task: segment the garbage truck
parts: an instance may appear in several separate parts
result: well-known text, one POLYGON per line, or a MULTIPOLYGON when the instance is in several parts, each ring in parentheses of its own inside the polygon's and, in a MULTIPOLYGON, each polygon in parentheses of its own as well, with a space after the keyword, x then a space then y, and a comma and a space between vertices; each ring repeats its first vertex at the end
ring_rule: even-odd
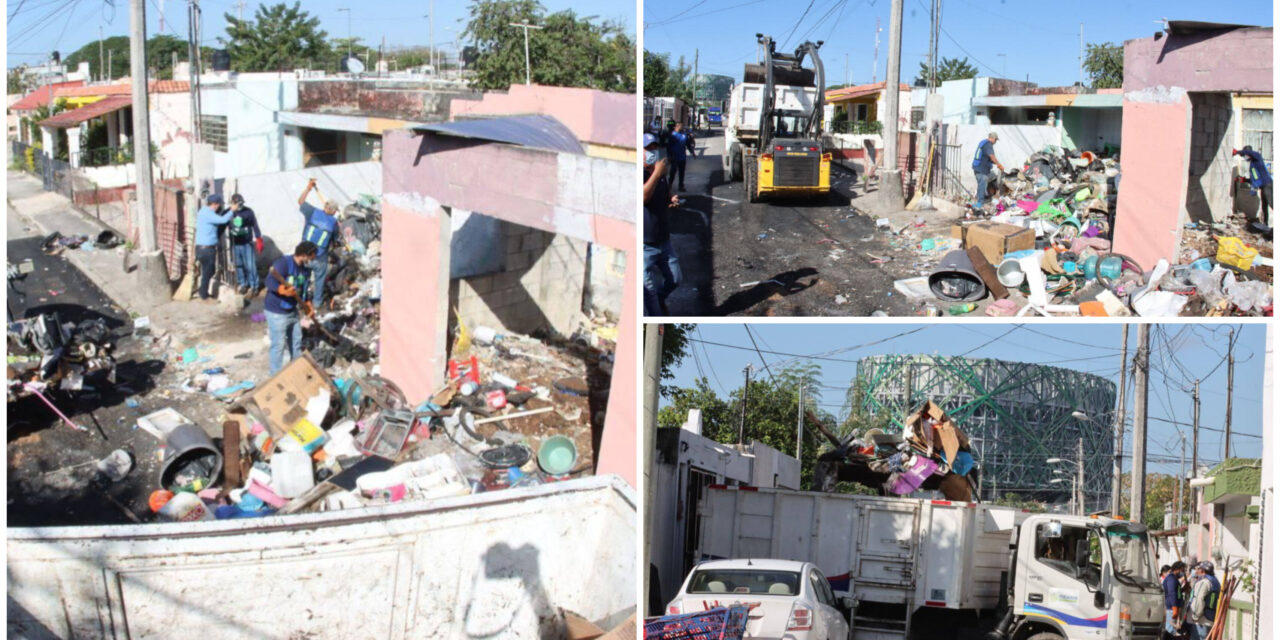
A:
POLYGON ((818 52, 823 42, 804 42, 791 54, 776 52, 777 43, 768 36, 756 34, 765 56, 761 64, 747 64, 744 69, 744 81, 731 90, 722 164, 727 176, 733 180, 743 180, 747 197, 752 203, 771 196, 822 197, 830 192, 831 155, 822 146, 822 132, 824 71, 818 52), (812 59, 812 68, 804 68, 805 58, 812 59))
POLYGON ((987 637, 1008 640, 1158 639, 1163 621, 1163 601, 1147 531, 1142 524, 1117 519, 1042 513, 971 502, 870 496, 713 485, 704 492, 694 529, 701 532, 694 553, 700 559, 770 558, 813 562, 829 579, 833 591, 848 600, 852 640, 889 640, 987 637))

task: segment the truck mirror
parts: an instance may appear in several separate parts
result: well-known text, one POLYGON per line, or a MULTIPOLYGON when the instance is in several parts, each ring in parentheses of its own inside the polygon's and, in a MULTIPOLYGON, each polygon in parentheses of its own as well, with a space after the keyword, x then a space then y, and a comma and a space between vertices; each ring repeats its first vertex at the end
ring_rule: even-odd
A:
POLYGON ((1094 597, 1094 604, 1095 608, 1100 609, 1106 609, 1106 595, 1104 591, 1100 590, 1095 592, 1094 597))
POLYGON ((1075 563, 1077 567, 1083 569, 1087 567, 1089 563, 1090 549, 1088 539, 1077 540, 1076 546, 1075 563))

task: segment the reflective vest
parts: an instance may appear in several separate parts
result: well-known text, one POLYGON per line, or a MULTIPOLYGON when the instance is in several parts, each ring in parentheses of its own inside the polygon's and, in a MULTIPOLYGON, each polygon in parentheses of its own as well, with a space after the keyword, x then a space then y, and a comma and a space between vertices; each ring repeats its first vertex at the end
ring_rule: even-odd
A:
POLYGON ((238 238, 242 238, 251 234, 251 228, 245 224, 242 215, 237 213, 232 219, 229 232, 231 236, 238 238))
POLYGON ((309 219, 304 229, 303 240, 315 244, 321 252, 325 251, 337 228, 337 222, 335 218, 326 213, 315 212, 309 219))

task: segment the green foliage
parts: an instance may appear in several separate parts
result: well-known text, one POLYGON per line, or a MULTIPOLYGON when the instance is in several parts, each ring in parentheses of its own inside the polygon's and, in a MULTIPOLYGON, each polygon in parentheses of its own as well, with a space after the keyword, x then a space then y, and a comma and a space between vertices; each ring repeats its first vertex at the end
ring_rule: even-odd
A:
POLYGON ((688 103, 692 102, 693 90, 691 68, 682 56, 675 67, 671 67, 669 54, 661 54, 645 50, 644 55, 644 96, 649 97, 676 97, 688 103))
MULTIPOLYGON (((940 61, 936 74, 936 82, 940 84, 945 81, 961 79, 969 79, 977 77, 978 69, 967 61, 967 57, 962 59, 950 58, 944 58, 940 61)), ((929 77, 929 69, 927 63, 920 62, 920 74, 914 82, 919 85, 926 85, 929 77)))
POLYGON ((1034 513, 1042 513, 1046 511, 1046 506, 1042 503, 1031 500, 1024 499, 1015 493, 1006 493, 1003 497, 998 499, 993 502, 994 505, 1021 509, 1025 509, 1034 513))
POLYGON ((227 22, 227 49, 231 57, 232 70, 239 72, 254 72, 287 70, 335 59, 332 47, 326 39, 327 33, 319 28, 319 19, 300 9, 300 1, 291 6, 281 3, 270 6, 260 4, 251 20, 240 20, 229 13, 223 15, 227 22))
MULTIPOLYGON (((1168 511, 1176 512, 1176 499, 1178 480, 1174 475, 1154 474, 1147 474, 1144 504, 1145 516, 1143 522, 1150 530, 1164 530, 1164 516, 1168 511)), ((1130 519, 1129 501, 1130 474, 1126 473, 1122 475, 1121 492, 1121 518, 1130 519)), ((1193 492, 1187 490, 1187 486, 1183 484, 1183 513, 1185 519, 1194 507, 1193 492)), ((1179 525, 1174 523, 1174 527, 1179 525)))
POLYGON ((9 95, 13 95, 26 93, 22 80, 22 74, 20 68, 13 68, 8 71, 7 86, 7 91, 9 95))
POLYGON ((1095 89, 1108 88, 1119 88, 1123 85, 1124 69, 1124 50, 1122 45, 1107 43, 1098 44, 1090 43, 1086 46, 1086 52, 1083 67, 1089 77, 1091 87, 1095 89))
POLYGON ((531 81, 538 85, 580 87, 627 93, 633 92, 635 84, 634 43, 618 22, 595 23, 579 18, 571 9, 547 15, 543 6, 535 0, 474 0, 470 7, 470 19, 462 37, 474 43, 476 60, 468 66, 474 73, 472 86, 481 90, 503 90, 526 80, 525 33, 510 23, 530 23, 544 28, 529 31, 528 42, 531 81))
MULTIPOLYGON (((674 378, 673 368, 679 365, 688 354, 688 343, 689 335, 695 330, 696 324, 671 324, 663 326, 660 377, 660 381, 668 381, 674 378)), ((668 396, 674 387, 660 384, 660 392, 663 397, 668 396)))
MULTIPOLYGON (((815 387, 821 374, 821 367, 811 362, 775 370, 775 378, 763 372, 760 378, 751 381, 745 423, 745 442, 758 441, 790 455, 795 455, 798 396, 801 382, 808 388, 815 387)), ((661 409, 658 415, 659 427, 678 428, 685 422, 689 409, 702 409, 703 436, 722 443, 733 444, 738 443, 741 418, 742 387, 735 389, 728 399, 721 399, 711 388, 706 378, 699 378, 693 388, 673 388, 668 396, 671 404, 661 409)), ((801 488, 810 489, 814 464, 827 441, 806 422, 801 456, 802 474, 801 488)), ((805 408, 832 431, 836 429, 834 416, 819 409, 813 397, 806 393, 805 408)))
MULTIPOLYGON (((93 76, 97 78, 105 66, 99 57, 100 53, 110 62, 109 77, 113 79, 130 76, 130 44, 128 36, 113 36, 102 40, 101 49, 98 40, 92 40, 65 58, 63 63, 72 70, 81 62, 88 62, 93 76)), ((187 41, 174 35, 161 33, 147 40, 147 65, 149 73, 155 79, 173 79, 173 53, 177 53, 177 61, 185 61, 189 58, 187 41)), ((210 53, 213 49, 205 48, 204 53, 210 53)))
POLYGON ((718 75, 700 74, 697 83, 697 98, 699 102, 717 104, 721 101, 728 99, 734 83, 734 79, 728 76, 718 75))

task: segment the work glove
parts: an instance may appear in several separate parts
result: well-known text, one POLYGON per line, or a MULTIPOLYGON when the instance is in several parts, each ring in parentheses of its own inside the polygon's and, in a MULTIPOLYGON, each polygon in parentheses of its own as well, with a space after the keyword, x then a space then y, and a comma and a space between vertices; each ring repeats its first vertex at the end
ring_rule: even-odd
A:
POLYGON ((262 238, 257 238, 255 241, 255 248, 257 253, 260 254, 263 252, 263 242, 262 238))
POLYGON ((296 290, 293 286, 289 285, 282 285, 278 288, 277 292, 280 296, 285 297, 292 297, 296 296, 296 290))

